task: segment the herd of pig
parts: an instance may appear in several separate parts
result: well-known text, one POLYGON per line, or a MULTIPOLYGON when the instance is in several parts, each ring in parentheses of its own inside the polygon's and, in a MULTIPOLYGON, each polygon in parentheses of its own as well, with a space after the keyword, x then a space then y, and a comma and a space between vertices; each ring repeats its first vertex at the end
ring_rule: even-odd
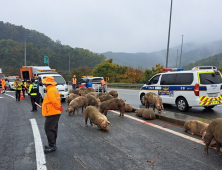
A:
MULTIPOLYGON (((144 101, 146 108, 134 109, 130 104, 126 104, 124 100, 118 98, 118 94, 117 91, 111 91, 108 93, 98 93, 92 88, 83 87, 77 90, 71 89, 68 96, 66 100, 68 107, 66 111, 69 115, 74 114, 76 109, 78 116, 78 109, 82 107, 82 113, 85 107, 84 113, 85 123, 86 127, 89 118, 91 126, 97 125, 100 130, 104 130, 108 131, 109 129, 108 125, 110 124, 107 118, 107 114, 108 110, 120 110, 120 117, 124 117, 124 112, 135 112, 136 116, 151 120, 151 119, 155 119, 155 109, 157 109, 159 114, 163 108, 162 101, 161 97, 152 92, 146 93, 144 97, 144 101), (153 104, 153 110, 149 109, 149 104, 153 104)), ((213 120, 209 124, 194 120, 187 121, 184 125, 185 131, 193 135, 201 136, 204 141, 205 145, 204 151, 207 155, 209 146, 212 147, 216 144, 216 152, 218 155, 222 155, 220 149, 222 142, 222 132, 221 134, 222 126, 222 118, 218 118, 213 120)))

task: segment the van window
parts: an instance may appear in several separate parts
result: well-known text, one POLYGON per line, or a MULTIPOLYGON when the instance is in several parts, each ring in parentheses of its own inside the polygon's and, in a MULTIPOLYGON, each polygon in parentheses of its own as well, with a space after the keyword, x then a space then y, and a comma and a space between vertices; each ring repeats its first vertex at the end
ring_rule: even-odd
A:
POLYGON ((222 79, 220 74, 218 73, 199 73, 200 80, 200 84, 220 84, 222 83, 222 79))
POLYGON ((93 78, 92 81, 92 83, 101 83, 102 78, 93 78))
POLYGON ((161 85, 174 85, 175 83, 176 78, 176 74, 163 74, 161 78, 160 86, 161 85))
POLYGON ((175 84, 178 85, 191 85, 193 81, 193 73, 177 73, 176 80, 175 84))
POLYGON ((160 75, 158 75, 154 77, 150 80, 150 84, 157 84, 159 80, 160 75))

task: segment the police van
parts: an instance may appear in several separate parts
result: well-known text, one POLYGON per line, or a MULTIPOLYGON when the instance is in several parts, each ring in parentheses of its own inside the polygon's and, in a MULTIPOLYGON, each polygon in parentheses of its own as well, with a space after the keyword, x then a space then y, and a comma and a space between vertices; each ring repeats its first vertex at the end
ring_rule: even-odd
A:
POLYGON ((189 108, 199 106, 207 108, 205 109, 210 109, 217 105, 222 104, 222 77, 220 73, 215 66, 197 66, 190 70, 184 72, 182 68, 166 68, 161 70, 166 72, 157 74, 147 81, 147 83, 142 86, 139 93, 140 101, 144 106, 144 95, 149 92, 152 92, 159 95, 161 97, 164 104, 175 104, 179 110, 183 112, 188 110, 189 108))

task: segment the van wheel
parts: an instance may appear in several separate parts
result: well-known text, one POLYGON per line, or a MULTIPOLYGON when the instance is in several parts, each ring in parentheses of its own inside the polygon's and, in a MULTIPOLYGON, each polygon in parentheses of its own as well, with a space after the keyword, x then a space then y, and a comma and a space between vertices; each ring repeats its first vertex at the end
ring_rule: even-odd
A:
POLYGON ((178 109, 183 112, 187 111, 189 107, 187 102, 185 98, 181 97, 177 99, 176 104, 178 109))
POLYGON ((63 98, 62 97, 61 102, 64 102, 65 100, 65 98, 63 98))
POLYGON ((140 95, 140 100, 142 105, 145 105, 144 98, 145 94, 144 93, 140 95))
POLYGON ((215 107, 216 106, 204 106, 205 109, 211 109, 215 107))

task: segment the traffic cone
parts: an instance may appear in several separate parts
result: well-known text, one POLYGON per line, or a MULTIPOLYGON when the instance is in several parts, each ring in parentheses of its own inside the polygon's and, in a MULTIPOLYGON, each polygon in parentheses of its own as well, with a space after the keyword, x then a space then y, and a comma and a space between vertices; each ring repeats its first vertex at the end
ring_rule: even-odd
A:
POLYGON ((24 100, 25 99, 23 93, 21 89, 20 96, 20 100, 24 100))

